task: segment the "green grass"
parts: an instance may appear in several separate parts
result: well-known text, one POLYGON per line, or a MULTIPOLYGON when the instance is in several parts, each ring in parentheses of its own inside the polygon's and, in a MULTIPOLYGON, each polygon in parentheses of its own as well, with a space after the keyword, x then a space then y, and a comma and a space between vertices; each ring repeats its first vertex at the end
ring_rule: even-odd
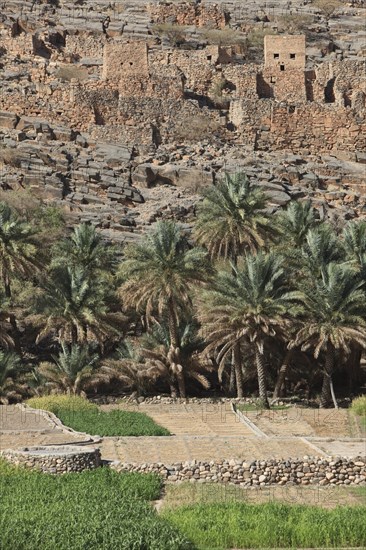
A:
POLYGON ((339 507, 329 510, 313 506, 290 505, 275 503, 254 505, 235 502, 235 503, 201 504, 177 508, 163 512, 162 516, 178 528, 190 538, 198 549, 257 548, 283 548, 346 547, 348 548, 366 546, 366 507, 359 506, 347 507, 339 507))
POLYGON ((60 476, 54 476, 12 467, 0 460, 0 500, 1 504, 0 525, 0 550, 177 550, 193 549, 188 539, 166 521, 158 516, 148 501, 159 498, 162 483, 156 475, 148 474, 118 473, 105 468, 60 476))
POLYGON ((166 436, 171 434, 167 429, 156 424, 150 417, 143 413, 126 411, 115 410, 108 412, 100 411, 99 407, 83 398, 78 396, 48 396, 30 399, 27 404, 32 407, 47 410, 54 413, 61 421, 64 425, 81 432, 85 432, 91 435, 110 436, 166 436))

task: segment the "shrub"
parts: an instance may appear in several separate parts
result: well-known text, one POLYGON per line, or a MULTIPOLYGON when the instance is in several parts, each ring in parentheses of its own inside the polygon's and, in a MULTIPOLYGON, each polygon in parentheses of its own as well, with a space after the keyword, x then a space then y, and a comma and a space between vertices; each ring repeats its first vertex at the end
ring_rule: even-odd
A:
POLYGON ((366 416, 366 394, 362 396, 358 397, 352 401, 351 410, 357 415, 362 416, 366 416))
POLYGON ((98 412, 98 406, 92 403, 85 398, 80 396, 58 395, 51 395, 47 396, 30 398, 26 404, 33 408, 46 410, 51 412, 58 416, 59 411, 69 411, 81 413, 88 412, 98 412))
POLYGON ((161 487, 161 482, 156 475, 142 474, 118 473, 106 468, 78 473, 68 473, 61 476, 55 476, 8 466, 0 461, 0 490, 1 512, 0 520, 1 550, 21 549, 26 550, 77 550, 81 549, 96 550, 138 550, 142 549, 161 550, 188 550, 193 546, 180 532, 158 516, 148 501, 159 498, 161 487))

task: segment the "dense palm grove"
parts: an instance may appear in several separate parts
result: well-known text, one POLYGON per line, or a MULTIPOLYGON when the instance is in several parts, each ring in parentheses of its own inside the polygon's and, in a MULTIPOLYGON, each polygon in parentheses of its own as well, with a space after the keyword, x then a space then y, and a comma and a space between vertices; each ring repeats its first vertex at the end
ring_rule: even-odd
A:
POLYGON ((257 396, 264 407, 269 407, 269 400, 295 394, 318 400, 321 407, 337 405, 337 398, 362 393, 362 355, 366 347, 366 220, 355 220, 335 228, 321 220, 309 202, 293 202, 285 209, 273 214, 261 189, 248 181, 243 174, 227 175, 217 185, 204 190, 192 232, 188 234, 172 221, 161 221, 153 226, 138 245, 116 246, 103 242, 92 225, 82 224, 67 235, 61 214, 56 209, 17 199, 8 194, 0 205, 0 273, 1 279, 0 340, 0 401, 13 402, 29 396, 56 392, 82 394, 135 392, 137 396, 168 391, 173 397, 208 392, 224 395, 257 396))

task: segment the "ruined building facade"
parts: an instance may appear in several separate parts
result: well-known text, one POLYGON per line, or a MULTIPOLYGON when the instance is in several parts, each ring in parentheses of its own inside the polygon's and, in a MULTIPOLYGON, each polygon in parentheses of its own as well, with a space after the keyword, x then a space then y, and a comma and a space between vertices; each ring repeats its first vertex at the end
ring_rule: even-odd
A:
POLYGON ((13 118, 6 117, 7 123, 15 127, 20 116, 32 116, 60 124, 65 124, 78 131, 86 131, 95 137, 135 145, 157 146, 161 143, 197 141, 215 135, 252 146, 254 150, 331 151, 363 151, 366 145, 365 63, 363 59, 325 62, 310 70, 306 70, 306 48, 304 35, 278 36, 265 36, 263 66, 247 62, 239 47, 208 46, 201 50, 165 49, 151 42, 105 36, 94 39, 92 33, 83 32, 60 36, 52 29, 40 37, 31 29, 7 28, 0 29, 1 47, 6 54, 14 57, 12 77, 0 96, 0 111, 14 114, 13 118), (19 57, 29 61, 30 69, 27 75, 23 74, 19 57), (48 61, 40 53, 40 48, 47 51, 48 61))

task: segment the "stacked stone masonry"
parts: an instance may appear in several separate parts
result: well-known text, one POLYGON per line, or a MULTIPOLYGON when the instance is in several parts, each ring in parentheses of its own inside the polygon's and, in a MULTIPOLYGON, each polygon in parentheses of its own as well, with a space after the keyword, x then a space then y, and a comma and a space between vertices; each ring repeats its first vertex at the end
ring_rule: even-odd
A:
POLYGON ((159 463, 136 465, 138 464, 117 463, 111 465, 119 471, 148 472, 156 472, 169 482, 181 482, 185 481, 203 483, 211 482, 218 483, 228 483, 246 487, 274 485, 353 485, 366 485, 366 460, 363 456, 355 459, 305 457, 301 459, 275 460, 277 459, 250 461, 230 460, 203 462, 195 461, 175 463, 170 465, 159 463))
POLYGON ((101 456, 99 448, 93 448, 69 446, 54 446, 52 447, 35 447, 23 448, 16 450, 6 450, 1 452, 1 456, 11 464, 41 471, 45 473, 60 474, 70 472, 79 472, 94 469, 101 465, 101 456))

